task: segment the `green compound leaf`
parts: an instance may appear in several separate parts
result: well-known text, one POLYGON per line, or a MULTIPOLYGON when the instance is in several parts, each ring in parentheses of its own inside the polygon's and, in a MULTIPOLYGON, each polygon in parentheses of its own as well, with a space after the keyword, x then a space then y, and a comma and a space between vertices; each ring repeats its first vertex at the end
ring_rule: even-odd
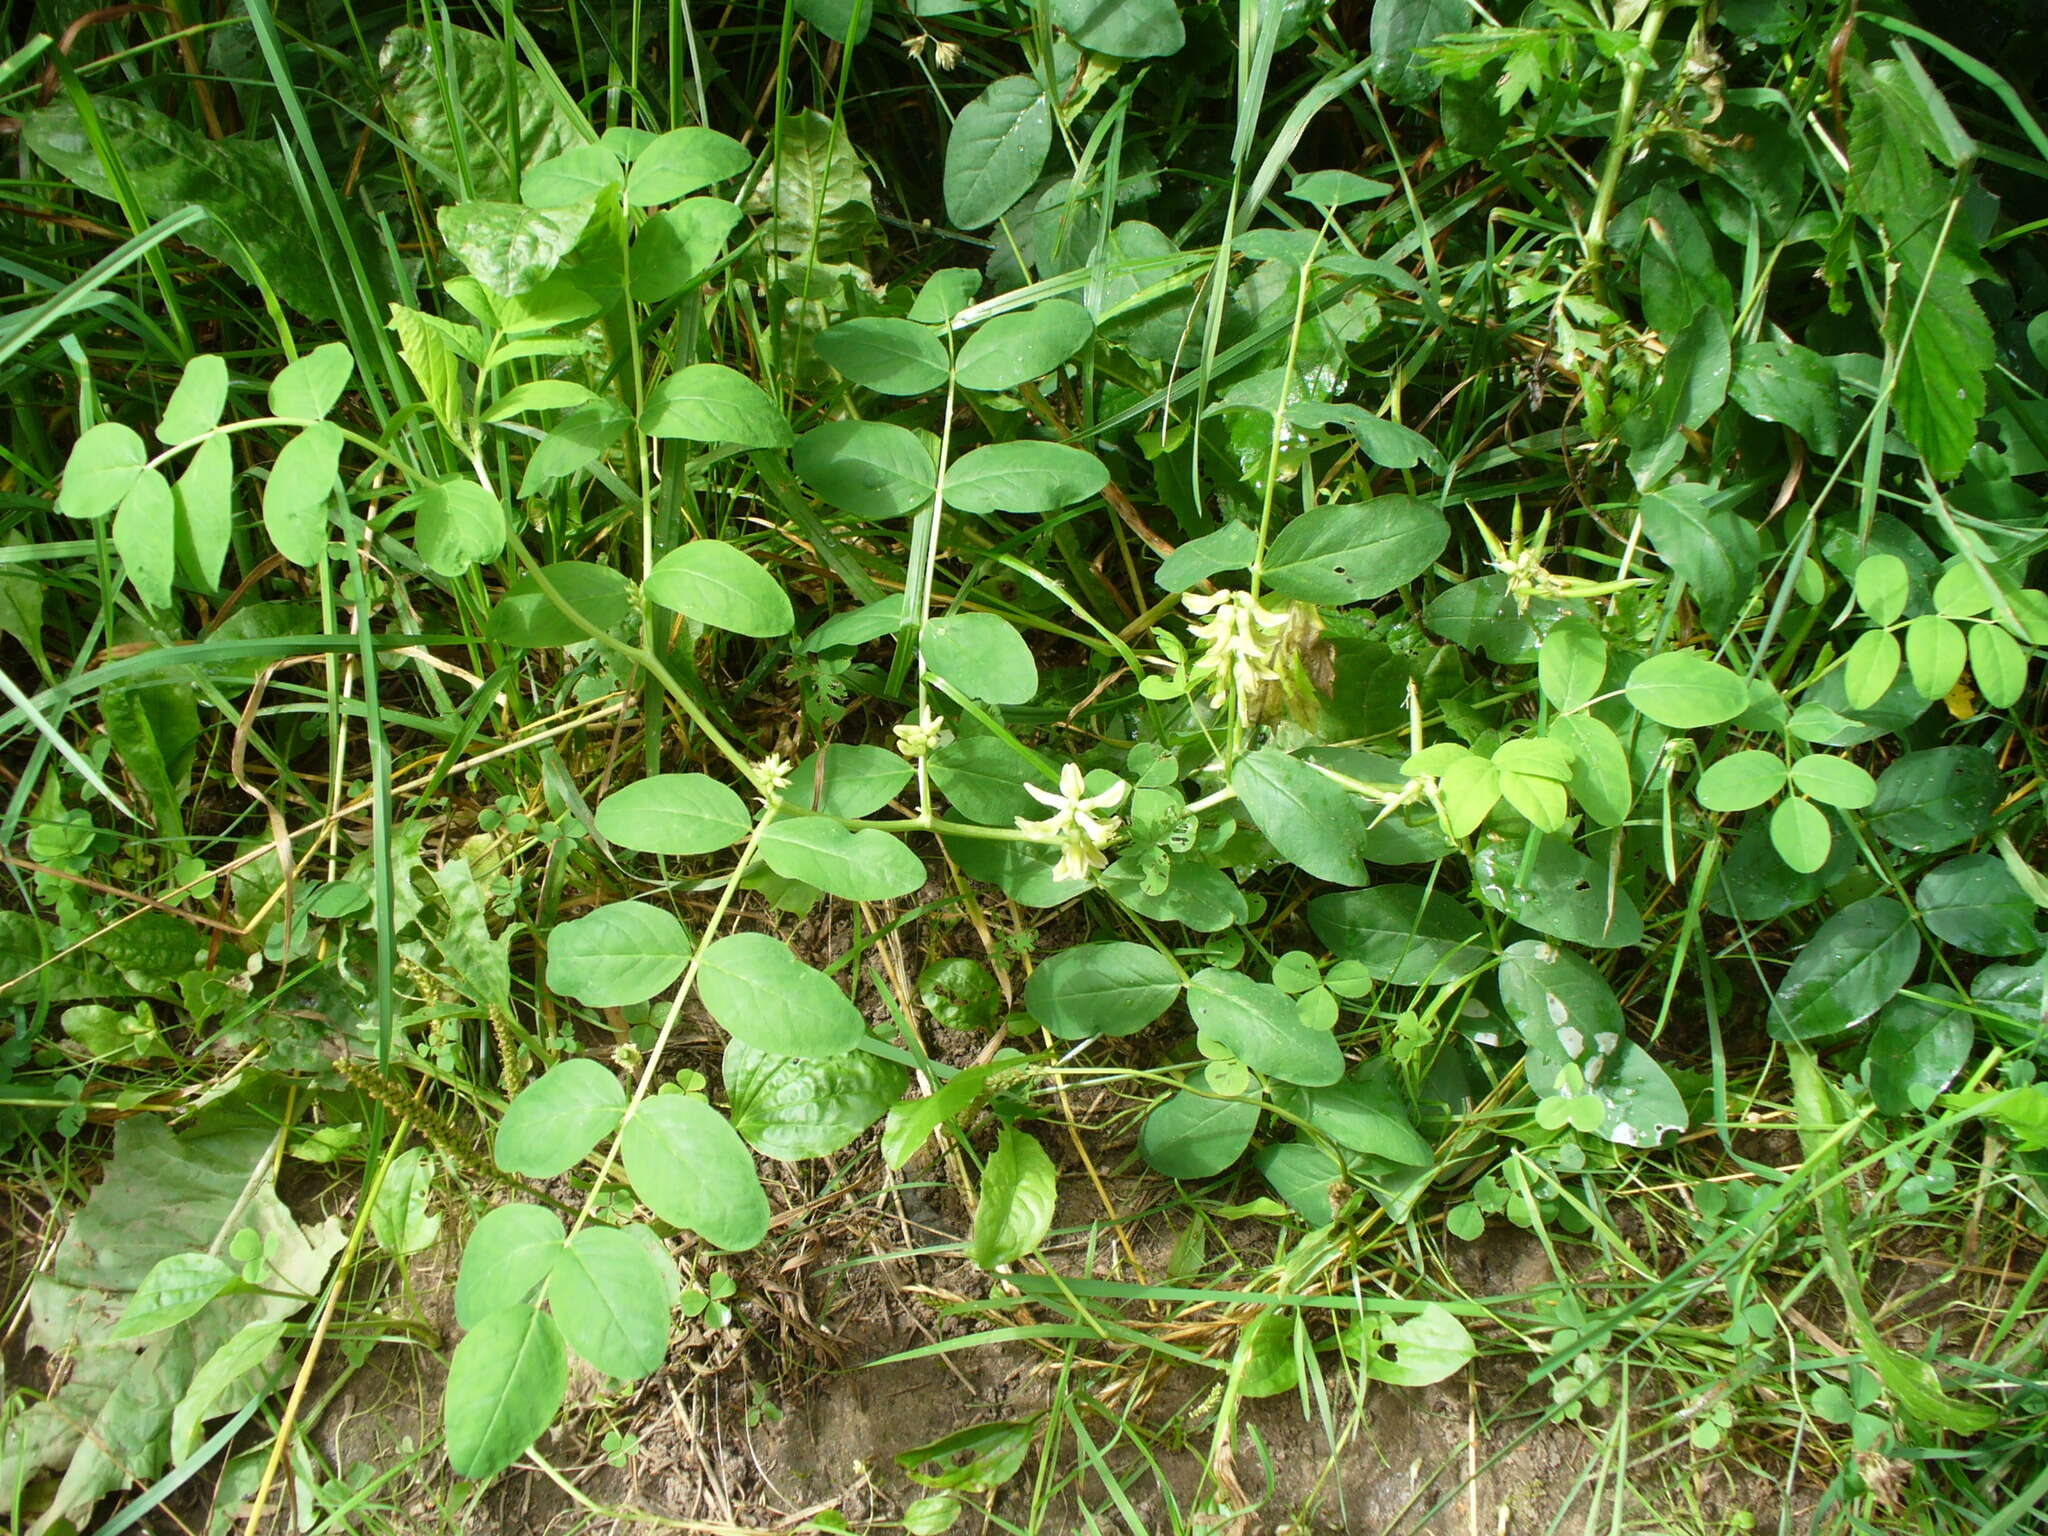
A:
POLYGON ((1109 469, 1100 459, 1084 450, 1041 441, 1025 440, 979 447, 958 459, 948 470, 944 490, 947 505, 978 516, 996 512, 1030 514, 1050 512, 1098 494, 1109 482, 1109 469))
POLYGON ((113 511, 130 492, 148 459, 147 446, 131 427, 115 422, 102 422, 86 430, 76 441, 68 457, 56 505, 66 516, 93 521, 113 511))
POLYGON ((720 363, 691 364, 662 379, 651 391, 641 414, 642 429, 651 437, 733 445, 741 448, 780 449, 791 447, 795 438, 787 419, 757 383, 720 363))
POLYGON ((720 851, 745 837, 752 823, 743 801, 729 786, 699 772, 655 775, 627 786, 606 797, 597 807, 596 824, 600 834, 615 844, 636 851, 668 856, 691 856, 720 851))
POLYGON ((1673 729, 1690 729, 1723 723, 1743 713, 1750 705, 1749 689, 1739 675, 1706 657, 1682 650, 1655 655, 1640 663, 1630 675, 1624 690, 1629 703, 1648 718, 1673 729))
POLYGON ((959 348, 955 378, 963 388, 987 391, 1005 390, 1042 377, 1072 358, 1092 337, 1095 323, 1086 308, 1066 299, 1049 299, 1027 308, 1002 315, 982 323, 959 348))
POLYGON ((696 990, 707 1011, 732 1035, 763 1052, 816 1059, 838 1056, 856 1047, 867 1032, 859 1012, 828 976, 799 960, 787 944, 766 934, 746 933, 725 936, 706 948, 699 966, 696 990))
POLYGON ((451 1359, 444 1397, 447 1455, 458 1476, 482 1481, 496 1476, 520 1457, 552 1422, 567 1390, 567 1358, 561 1334, 551 1317, 530 1306, 513 1304, 489 1315, 467 1334, 451 1359))
POLYGON ((512 1101, 500 1123, 494 1144, 494 1160, 507 1172, 535 1178, 555 1178, 580 1162, 619 1126, 627 1103, 624 1090, 610 1069, 589 1058, 572 1058, 556 1065, 520 1092, 512 1101))
MULTIPOLYGON (((512 584, 493 608, 485 624, 486 637, 495 643, 521 648, 567 646, 590 638, 565 614, 530 575, 512 584)), ((621 572, 594 563, 570 561, 547 565, 541 573, 568 608, 601 633, 619 630, 633 610, 632 585, 621 572)))
POLYGON ((177 567, 177 519, 175 498, 170 485, 158 470, 146 468, 140 472, 121 503, 112 523, 112 539, 125 573, 146 605, 155 608, 168 607, 172 603, 173 582, 177 567))
POLYGON ((263 523, 279 553, 296 565, 311 567, 323 561, 327 550, 328 502, 334 491, 343 438, 339 428, 323 420, 308 427, 286 444, 277 457, 263 491, 263 523))
POLYGON ((936 332, 927 326, 894 317, 861 317, 831 326, 817 336, 815 344, 819 356, 849 381, 880 393, 901 396, 922 395, 943 385, 949 372, 949 358, 936 332))
POLYGON ((885 423, 849 420, 829 423, 804 434, 795 444, 794 464, 799 477, 821 498, 836 508, 863 519, 886 520, 933 506, 936 496, 936 466, 926 445, 907 429, 885 423))
POLYGON ((1185 1180, 1211 1177, 1226 1171, 1243 1155, 1256 1128, 1263 1107, 1254 1099, 1225 1099, 1181 1089, 1158 1102, 1148 1114, 1139 1135, 1138 1150, 1148 1165, 1165 1176, 1185 1180))
POLYGON ((915 770, 903 757, 882 748, 848 743, 831 743, 801 761, 783 792, 789 804, 839 817, 858 818, 870 817, 887 805, 909 784, 915 770))
POLYGON ((414 545, 422 560, 436 573, 452 579, 499 555, 505 544, 505 512, 497 497, 472 479, 458 478, 427 483, 401 504, 412 509, 416 515, 414 545))
POLYGON ((1718 813, 1733 813, 1751 809, 1772 799, 1785 788, 1788 778, 1787 765, 1777 753, 1759 750, 1743 750, 1714 762, 1701 775, 1695 788, 1695 797, 1703 808, 1718 813))
POLYGON ((1181 972, 1170 958, 1147 946, 1118 940, 1070 947, 1050 957, 1034 970, 1024 992, 1024 1003, 1031 1016, 1057 1038, 1072 1040, 1130 1035, 1154 1022, 1178 1000, 1182 989, 1181 972))
POLYGON ((942 186, 948 219, 963 230, 988 226, 1014 206, 1037 179, 1051 145, 1051 109, 1036 79, 1019 75, 998 79, 958 113, 947 142, 942 186))
POLYGON ((1910 913, 1897 901, 1877 896, 1850 904, 1815 931, 1781 981, 1771 1002, 1769 1031, 1773 1038, 1790 1043, 1821 1039, 1846 1031, 1870 1017, 1894 997, 1910 978, 1920 958, 1921 940, 1910 913))
POLYGON ((1327 505, 1302 514, 1282 528, 1269 549, 1262 573, 1268 585, 1282 594, 1308 602, 1334 606, 1381 597, 1421 575, 1438 559, 1448 541, 1449 527, 1439 509, 1409 496, 1384 496, 1363 503, 1327 505))
POLYGON ((643 589, 652 601, 699 623, 756 638, 773 638, 789 633, 794 627, 794 611, 787 594, 776 578, 737 547, 719 540, 699 539, 667 553, 648 574, 643 589))
POLYGON ((966 1251, 968 1259, 987 1271, 1016 1261, 1037 1247, 1050 1231, 1057 1193, 1057 1174, 1053 1163, 1035 1137, 1015 1127, 1005 1126, 983 1172, 973 1227, 966 1251))
POLYGON ((602 1374, 623 1380, 638 1380, 660 1368, 668 1351, 670 1310, 670 1277, 659 1245, 616 1227, 593 1225, 579 1230, 556 1260, 548 1280, 547 1300, 568 1347, 602 1374))
POLYGON ((753 1248, 766 1234, 771 1212, 748 1149, 730 1123, 701 1096, 665 1092, 642 1102, 628 1119, 621 1137, 621 1153, 628 1178, 639 1198, 662 1220, 694 1232, 716 1246, 733 1252, 753 1248))
POLYGON ((920 650, 928 670, 967 697, 998 705, 1022 705, 1030 702, 1038 692, 1039 676, 1029 645, 1013 626, 995 614, 965 613, 932 620, 925 625, 920 650))
POLYGON ((563 1249, 565 1235, 561 1220, 552 1212, 535 1204, 515 1203, 494 1208, 477 1223, 464 1249, 454 1298, 458 1325, 473 1329, 487 1317, 504 1308, 527 1302, 547 1279, 563 1249))
POLYGON ((658 136, 635 156, 625 181, 625 201, 639 208, 674 202, 713 184, 748 170, 755 157, 739 142, 722 133, 699 127, 683 127, 658 136))
POLYGON ((848 901, 880 901, 910 894, 923 886, 929 875, 921 859, 897 835, 878 829, 851 830, 822 817, 785 817, 769 826, 758 841, 761 854, 775 874, 813 886, 848 901))
POLYGON ((1187 984, 1188 1007, 1200 1033, 1258 1072, 1301 1086, 1319 1086, 1336 1082, 1343 1074, 1343 1056, 1330 1032, 1305 1025, 1294 1003, 1279 988, 1213 966, 1196 973, 1187 984))
POLYGON ((547 987, 594 1007, 628 1006, 646 1001, 678 979, 688 962, 692 944, 682 924, 668 911, 631 900, 609 904, 556 927, 548 940, 547 987))
POLYGON ((733 1125, 757 1152, 787 1163, 825 1156, 846 1147, 885 1115, 906 1090, 909 1075, 903 1066, 858 1048, 825 1060, 796 1059, 756 1049, 737 1037, 727 1044, 722 1063, 733 1125))
POLYGON ((1239 758, 1229 781, 1249 816, 1282 857, 1318 879, 1349 886, 1369 884, 1366 854, 1368 819, 1359 801, 1310 765, 1281 751, 1262 749, 1239 758))
POLYGON ((201 353, 189 359, 154 431, 157 441, 167 445, 182 443, 208 433, 219 424, 225 407, 228 389, 228 372, 225 360, 218 355, 201 353))

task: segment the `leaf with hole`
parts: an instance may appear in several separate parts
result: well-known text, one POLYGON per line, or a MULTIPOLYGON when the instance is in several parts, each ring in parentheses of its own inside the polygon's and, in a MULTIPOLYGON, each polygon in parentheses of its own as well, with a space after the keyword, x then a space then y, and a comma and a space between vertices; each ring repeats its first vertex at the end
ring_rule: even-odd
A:
POLYGON ((594 1007, 628 1006, 646 1001, 676 981, 688 963, 692 945, 682 924, 667 910, 634 900, 612 902, 578 918, 559 924, 549 936, 546 981, 548 988, 594 1007))

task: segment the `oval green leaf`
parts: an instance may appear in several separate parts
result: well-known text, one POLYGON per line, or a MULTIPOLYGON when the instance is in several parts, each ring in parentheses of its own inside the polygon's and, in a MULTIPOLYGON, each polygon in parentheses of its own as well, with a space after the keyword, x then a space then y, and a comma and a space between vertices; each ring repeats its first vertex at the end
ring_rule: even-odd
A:
POLYGON ((610 904, 555 928, 549 939, 546 984, 553 991, 567 995, 594 1007, 630 1006, 647 1000, 678 979, 688 962, 692 944, 682 924, 668 911, 631 900, 610 904))

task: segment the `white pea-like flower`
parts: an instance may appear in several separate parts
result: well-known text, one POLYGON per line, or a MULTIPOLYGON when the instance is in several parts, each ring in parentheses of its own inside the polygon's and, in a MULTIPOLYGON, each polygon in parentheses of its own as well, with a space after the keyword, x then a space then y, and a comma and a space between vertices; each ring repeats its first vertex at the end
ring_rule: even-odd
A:
POLYGON ((921 707, 918 717, 912 721, 908 719, 892 727, 899 753, 906 758, 916 760, 927 756, 950 739, 944 718, 932 714, 927 707, 921 707))
POLYGON ((1282 660, 1298 654, 1317 634, 1321 626, 1313 610, 1292 602, 1279 609, 1268 607, 1246 590, 1222 590, 1212 594, 1186 593, 1181 601, 1204 621, 1190 624, 1190 633, 1203 647, 1189 671, 1190 681, 1198 688, 1208 688, 1208 707, 1221 709, 1234 698, 1240 724, 1249 725, 1260 715, 1268 687, 1284 682, 1282 660))
POLYGON ((1053 876, 1062 881, 1080 881, 1107 864, 1104 849, 1114 840, 1122 825, 1121 817, 1097 815, 1121 805, 1130 787, 1118 778, 1107 789, 1089 796, 1084 773, 1078 764, 1069 763, 1062 769, 1058 791, 1047 791, 1028 783, 1023 787, 1036 801, 1052 809, 1053 814, 1040 820, 1017 817, 1017 828, 1033 835, 1036 841, 1058 844, 1061 854, 1053 876))

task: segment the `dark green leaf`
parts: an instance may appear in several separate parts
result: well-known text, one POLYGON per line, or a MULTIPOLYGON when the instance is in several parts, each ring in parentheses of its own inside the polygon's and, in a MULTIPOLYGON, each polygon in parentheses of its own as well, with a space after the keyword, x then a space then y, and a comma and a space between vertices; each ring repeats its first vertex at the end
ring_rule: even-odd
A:
POLYGON ((1815 1040, 1838 1034, 1864 1021, 1891 1000, 1909 980, 1920 958, 1921 942, 1910 913, 1899 903, 1888 898, 1868 898, 1845 907, 1812 935, 1781 981, 1772 1000, 1769 1027, 1772 1038, 1788 1041, 1815 1040))
POLYGON ((1364 503, 1325 505, 1303 514, 1283 527, 1267 552, 1263 576, 1274 590, 1305 601, 1333 606, 1381 597, 1426 572, 1444 550, 1450 530, 1440 510, 1409 496, 1383 496, 1364 503))
POLYGON ((1051 145, 1051 111, 1037 80, 1019 75, 996 80, 958 113, 947 142, 943 181, 947 215, 956 226, 970 230, 989 225, 1009 210, 1037 179, 1051 145))
POLYGON ((1243 807, 1281 856, 1316 878, 1343 885, 1365 886, 1370 878, 1365 861, 1367 822, 1362 803, 1306 762, 1276 750, 1263 749, 1238 759, 1229 781, 1243 807))
POLYGON ((1178 1179, 1206 1178, 1224 1172, 1242 1156, 1257 1125, 1262 1108, 1256 1100, 1225 1099, 1181 1089, 1158 1102, 1147 1115, 1138 1140, 1139 1153, 1156 1172, 1178 1179))

